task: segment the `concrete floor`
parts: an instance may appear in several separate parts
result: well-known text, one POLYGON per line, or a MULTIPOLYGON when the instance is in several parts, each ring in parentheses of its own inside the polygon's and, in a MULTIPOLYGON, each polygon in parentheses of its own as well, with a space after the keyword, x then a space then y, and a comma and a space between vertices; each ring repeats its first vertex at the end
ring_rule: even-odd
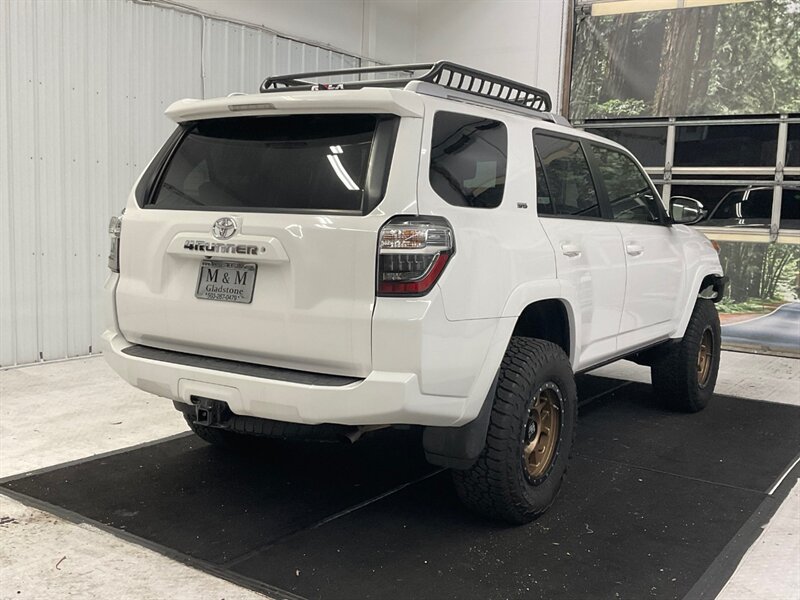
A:
MULTIPOLYGON (((189 430, 169 401, 133 389, 111 372, 101 358, 96 357, 0 371, 0 478, 153 441, 189 430)), ((258 598, 262 596, 169 559, 143 547, 81 522, 75 523, 23 505, 0 494, 0 598, 34 598, 108 596, 123 598, 258 598)), ((747 554, 718 598, 726 600, 757 598, 785 600, 800 599, 800 486, 796 486, 747 554)), ((800 404, 800 360, 724 352, 717 389, 718 393, 766 401, 800 404)), ((622 362, 595 371, 600 376, 649 382, 649 369, 622 362)))
POLYGON ((113 373, 100 356, 0 371, 0 478, 82 458, 154 440, 189 430, 183 419, 170 402, 129 386, 113 373))
POLYGON ((111 598, 145 600, 167 598, 246 600, 265 597, 179 563, 152 551, 86 524, 76 524, 24 505, 0 494, 0 599, 111 598))
MULTIPOLYGON (((118 378, 100 357, 87 358, 0 371, 0 477, 6 477, 148 442, 188 431, 186 423, 170 402, 135 389, 118 378)), ((84 523, 74 523, 27 506, 0 494, 0 599, 116 597, 120 600, 174 598, 249 600, 263 596, 174 561, 155 552, 84 523)))

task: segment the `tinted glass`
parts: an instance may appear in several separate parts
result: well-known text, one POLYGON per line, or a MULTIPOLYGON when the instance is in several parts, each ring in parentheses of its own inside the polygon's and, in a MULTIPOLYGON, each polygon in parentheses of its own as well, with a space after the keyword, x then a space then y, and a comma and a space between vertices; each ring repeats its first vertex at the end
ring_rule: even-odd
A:
POLYGON ((786 162, 786 166, 800 166, 800 123, 794 123, 788 125, 787 153, 786 162))
POLYGON ((492 208, 498 206, 502 200, 506 175, 507 149, 507 133, 505 125, 497 121, 461 114, 446 112, 437 112, 434 119, 429 174, 430 183, 435 192, 451 205, 480 208, 492 208))
POLYGON ((598 199, 589 169, 587 160, 580 145, 577 141, 536 133, 534 138, 536 150, 540 158, 554 213, 558 215, 590 217, 601 217, 598 199))
POLYGON ((544 175, 544 169, 537 151, 535 151, 536 172, 537 192, 537 214, 553 214, 554 210, 552 201, 547 181, 544 175))
POLYGON ((738 190, 734 190, 728 193, 709 217, 707 224, 727 226, 736 225, 769 225, 771 220, 773 193, 772 187, 738 190))
POLYGON ((665 162, 665 155, 667 131, 667 127, 625 127, 615 129, 611 128, 595 129, 590 129, 590 133, 595 133, 619 143, 631 151, 642 164, 648 167, 663 167, 665 162))
POLYGON ((800 187, 784 187, 782 193, 782 199, 780 225, 781 228, 794 229, 800 229, 800 187))
POLYGON ((371 115, 295 115, 275 117, 210 119, 198 122, 180 144, 168 166, 153 204, 154 208, 173 209, 267 211, 361 210, 373 139, 378 119, 371 115))
POLYGON ((661 219, 657 203, 649 183, 639 168, 629 157, 622 153, 604 146, 592 145, 592 149, 597 159, 597 166, 605 186, 613 218, 616 220, 645 223, 659 223, 661 219))
POLYGON ((722 125, 704 126, 677 126, 674 159, 675 166, 772 166, 776 164, 778 125, 722 125))
MULTIPOLYGON (((773 187, 751 187, 731 190, 718 204, 705 224, 711 226, 769 226, 771 221, 773 198, 773 187)), ((800 229, 800 187, 790 186, 783 186, 782 193, 780 227, 788 229, 800 229)))

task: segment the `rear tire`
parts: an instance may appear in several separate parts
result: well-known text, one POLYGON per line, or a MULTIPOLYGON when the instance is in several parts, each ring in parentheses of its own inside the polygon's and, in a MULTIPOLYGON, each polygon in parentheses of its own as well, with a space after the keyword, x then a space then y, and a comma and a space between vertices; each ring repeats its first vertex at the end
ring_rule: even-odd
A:
POLYGON ((545 512, 555 499, 565 475, 575 433, 577 414, 577 397, 574 378, 567 356, 561 348, 551 342, 513 336, 501 365, 485 446, 475 464, 469 470, 453 471, 453 479, 458 496, 468 508, 485 516, 518 524, 529 522, 545 512))
POLYGON ((683 338, 679 342, 673 343, 663 349, 651 366, 651 377, 654 390, 668 408, 678 411, 693 413, 705 408, 713 394, 717 378, 720 358, 720 342, 721 334, 719 316, 712 300, 698 299, 683 338))

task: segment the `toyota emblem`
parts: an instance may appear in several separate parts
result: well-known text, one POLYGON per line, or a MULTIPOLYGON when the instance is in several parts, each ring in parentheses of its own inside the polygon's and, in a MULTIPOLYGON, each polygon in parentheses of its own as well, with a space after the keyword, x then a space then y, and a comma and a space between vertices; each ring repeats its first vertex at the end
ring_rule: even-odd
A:
POLYGON ((224 217, 216 220, 212 227, 212 234, 216 239, 223 240, 229 239, 237 232, 237 223, 232 217, 224 217))

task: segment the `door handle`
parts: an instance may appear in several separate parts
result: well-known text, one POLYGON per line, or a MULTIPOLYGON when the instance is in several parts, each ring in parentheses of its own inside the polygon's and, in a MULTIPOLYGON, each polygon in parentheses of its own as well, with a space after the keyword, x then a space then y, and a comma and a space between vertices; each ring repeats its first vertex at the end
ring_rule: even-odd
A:
POLYGON ((638 244, 634 243, 626 243, 626 251, 628 255, 634 256, 638 256, 642 254, 644 250, 642 246, 638 244))
POLYGON ((570 243, 561 243, 561 250, 564 255, 568 257, 577 257, 581 255, 581 251, 580 247, 574 244, 570 243))

